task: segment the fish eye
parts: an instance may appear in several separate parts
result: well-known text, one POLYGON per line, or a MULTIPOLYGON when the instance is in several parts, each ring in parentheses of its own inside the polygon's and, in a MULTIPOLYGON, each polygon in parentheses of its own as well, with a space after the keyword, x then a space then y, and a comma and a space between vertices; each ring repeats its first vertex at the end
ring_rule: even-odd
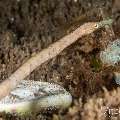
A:
POLYGON ((98 28, 100 26, 97 24, 95 24, 95 28, 98 28))

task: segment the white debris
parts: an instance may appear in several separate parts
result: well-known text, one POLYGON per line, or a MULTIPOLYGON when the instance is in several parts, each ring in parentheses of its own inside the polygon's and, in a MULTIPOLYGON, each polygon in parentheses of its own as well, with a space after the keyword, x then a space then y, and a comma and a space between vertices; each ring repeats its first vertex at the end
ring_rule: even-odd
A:
POLYGON ((105 50, 104 52, 103 50, 100 54, 101 61, 105 64, 110 65, 114 65, 120 61, 120 39, 118 39, 114 41, 109 44, 105 50))

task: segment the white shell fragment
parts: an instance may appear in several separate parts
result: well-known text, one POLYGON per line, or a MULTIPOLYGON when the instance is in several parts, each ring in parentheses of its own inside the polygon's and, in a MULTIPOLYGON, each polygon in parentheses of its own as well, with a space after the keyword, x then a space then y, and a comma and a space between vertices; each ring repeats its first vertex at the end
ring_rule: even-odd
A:
POLYGON ((17 87, 17 88, 12 91, 9 95, 4 98, 0 100, 0 114, 1 112, 12 113, 19 113, 23 114, 29 112, 37 112, 51 108, 64 108, 68 107, 71 103, 72 102, 72 98, 70 94, 62 87, 58 85, 52 83, 36 81, 24 80, 22 80, 20 84, 17 87))
POLYGON ((114 41, 109 44, 105 50, 106 51, 102 51, 100 54, 101 61, 105 64, 112 65, 113 65, 119 62, 120 60, 120 39, 118 39, 114 41))
POLYGON ((120 85, 120 73, 116 72, 114 72, 114 77, 116 84, 120 85))

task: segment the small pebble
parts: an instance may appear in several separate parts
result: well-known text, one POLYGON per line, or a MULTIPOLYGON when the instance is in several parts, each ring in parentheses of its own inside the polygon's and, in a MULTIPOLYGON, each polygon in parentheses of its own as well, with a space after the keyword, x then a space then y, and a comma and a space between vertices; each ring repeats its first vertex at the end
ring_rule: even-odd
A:
POLYGON ((116 72, 114 72, 114 77, 116 84, 120 85, 120 73, 116 72))
POLYGON ((72 97, 70 93, 65 90, 64 88, 59 85, 52 83, 28 80, 22 80, 18 86, 17 87, 17 88, 12 91, 11 92, 9 95, 4 98, 0 100, 0 113, 4 112, 7 113, 24 114, 28 113, 50 110, 54 109, 53 110, 61 108, 66 108, 70 105, 72 101, 72 97))

